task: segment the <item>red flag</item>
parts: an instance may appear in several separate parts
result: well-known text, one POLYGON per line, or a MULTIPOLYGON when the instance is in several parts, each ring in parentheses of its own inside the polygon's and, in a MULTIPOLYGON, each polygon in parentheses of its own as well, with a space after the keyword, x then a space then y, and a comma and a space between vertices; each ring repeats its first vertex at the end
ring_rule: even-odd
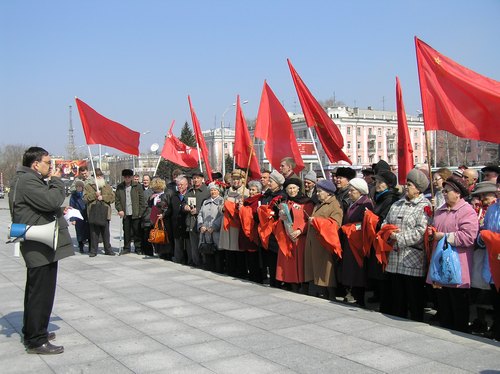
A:
POLYGON ((172 129, 175 121, 173 121, 170 128, 165 141, 163 148, 161 152, 161 156, 165 159, 170 161, 178 165, 189 168, 197 168, 199 159, 197 150, 192 148, 188 146, 182 142, 172 133, 172 129))
POLYGON ((342 150, 344 146, 344 141, 339 129, 311 93, 308 88, 297 73, 289 60, 287 59, 288 63, 297 93, 305 118, 306 122, 309 127, 314 127, 325 152, 332 163, 338 161, 343 160, 351 164, 353 163, 342 150))
POLYGON ((304 165, 297 143, 291 124, 291 121, 287 113, 265 80, 258 112, 254 136, 265 141, 265 149, 266 157, 274 168, 279 170, 279 166, 282 159, 286 157, 291 157, 296 161, 296 166, 294 172, 298 174, 304 167, 304 165))
POLYGON ((318 217, 314 217, 311 223, 312 227, 316 230, 317 236, 324 248, 333 254, 335 254, 340 258, 342 258, 342 249, 339 238, 338 233, 339 228, 337 222, 331 218, 318 217))
POLYGON ((239 94, 237 98, 236 119, 235 124, 235 135, 234 152, 235 162, 238 167, 245 170, 249 167, 249 170, 253 179, 260 179, 261 175, 259 165, 253 145, 241 107, 239 94))
POLYGON ((139 155, 139 143, 140 133, 132 130, 99 114, 95 110, 79 99, 75 98, 82 124, 87 144, 99 144, 111 147, 119 150, 125 153, 133 155, 139 155))
POLYGON ((375 239, 376 233, 376 228, 380 218, 374 213, 371 210, 367 209, 364 215, 362 224, 363 238, 363 248, 364 256, 370 256, 371 247, 375 239))
POLYGON ((464 138, 500 143, 500 132, 491 130, 498 127, 498 120, 500 116, 500 82, 494 80, 481 75, 459 64, 438 52, 422 41, 415 37, 416 50, 422 105, 426 130, 444 130, 464 138))
POLYGON ((489 230, 481 230, 481 236, 486 246, 487 250, 488 257, 491 275, 492 275, 493 281, 496 287, 497 291, 500 291, 500 233, 496 233, 489 230))
POLYGON ((207 176, 207 180, 212 181, 212 171, 209 160, 207 147, 204 138, 202 134, 200 125, 188 94, 188 98, 191 114, 196 140, 201 151, 202 160, 204 161, 206 169, 207 176))
POLYGON ((406 184, 406 176, 414 168, 413 150, 409 133, 405 110, 399 78, 396 76, 396 100, 397 108, 398 130, 398 180, 399 184, 404 185, 406 184))

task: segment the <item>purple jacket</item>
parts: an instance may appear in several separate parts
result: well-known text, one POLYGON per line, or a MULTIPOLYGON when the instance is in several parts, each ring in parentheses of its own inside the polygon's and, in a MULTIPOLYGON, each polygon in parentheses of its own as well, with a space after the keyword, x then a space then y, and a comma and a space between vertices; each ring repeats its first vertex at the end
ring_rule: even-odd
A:
MULTIPOLYGON (((474 246, 474 242, 479 232, 479 224, 476 212, 465 200, 460 199, 453 208, 449 209, 446 203, 436 210, 434 218, 434 225, 438 232, 442 232, 448 234, 448 239, 449 243, 455 246, 459 254, 462 272, 462 284, 458 286, 447 286, 449 287, 470 288, 472 266, 474 246)), ((427 283, 432 283, 428 274, 427 279, 427 283)))

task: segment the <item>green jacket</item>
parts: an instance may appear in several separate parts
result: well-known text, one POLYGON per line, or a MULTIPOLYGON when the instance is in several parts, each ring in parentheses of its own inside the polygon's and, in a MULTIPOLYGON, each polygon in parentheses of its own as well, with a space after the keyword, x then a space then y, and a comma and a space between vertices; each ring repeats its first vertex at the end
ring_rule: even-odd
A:
MULTIPOLYGON (((87 205, 87 214, 91 213, 90 212, 91 206, 95 205, 98 200, 96 194, 97 190, 96 183, 86 184, 84 188, 84 194, 83 198, 87 205)), ((107 184, 100 189, 102 199, 103 197, 102 201, 108 205, 108 212, 107 219, 111 221, 111 204, 115 202, 115 195, 111 187, 107 184)))
MULTIPOLYGON (((143 214, 145 210, 145 203, 143 195, 143 190, 142 185, 132 181, 132 188, 130 193, 132 202, 132 218, 137 219, 142 218, 143 214)), ((117 211, 126 211, 126 200, 125 183, 121 182, 117 187, 115 195, 115 207, 117 211)))
POLYGON ((60 260, 74 254, 72 240, 68 230, 68 224, 64 218, 63 210, 61 206, 65 199, 65 187, 60 178, 53 177, 47 183, 40 175, 30 168, 22 166, 17 169, 16 174, 12 182, 9 197, 9 206, 13 223, 20 223, 30 225, 43 225, 58 219, 59 228, 58 237, 58 245, 55 251, 50 247, 40 242, 31 240, 25 240, 21 242, 21 252, 28 268, 40 267, 60 260))

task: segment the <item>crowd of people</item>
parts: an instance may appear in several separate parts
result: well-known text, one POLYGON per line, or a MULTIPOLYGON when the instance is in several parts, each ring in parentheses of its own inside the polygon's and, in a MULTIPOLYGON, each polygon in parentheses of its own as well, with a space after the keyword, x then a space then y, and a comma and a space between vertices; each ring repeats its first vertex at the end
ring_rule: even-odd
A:
POLYGON ((462 167, 454 172, 443 167, 430 175, 427 166, 412 169, 406 177, 406 184, 401 187, 389 165, 383 160, 362 171, 362 177, 351 167, 339 167, 327 178, 318 178, 314 171, 303 172, 302 178, 294 172, 296 165, 291 157, 282 159, 279 170, 262 170, 260 180, 252 179, 244 170, 236 169, 224 176, 214 173, 209 184, 205 183, 204 175, 199 170, 187 175, 176 169, 169 182, 157 176, 142 175, 142 182, 129 168, 122 171, 123 180, 113 192, 98 168, 92 178, 86 169, 77 179, 70 205, 81 211, 86 221, 75 223, 80 252, 84 253, 84 243, 88 242, 90 258, 97 255, 99 241, 103 243, 105 255, 115 255, 109 242, 109 220, 116 211, 122 220, 124 237, 122 255, 133 252, 208 270, 259 283, 364 307, 375 302, 381 312, 423 322, 425 308, 430 306, 437 311, 434 318, 440 326, 464 332, 480 333, 500 341, 500 296, 492 269, 497 265, 500 242, 500 180, 500 167, 494 166, 483 167, 481 183, 476 170, 462 167), (437 279, 430 269, 448 247, 454 252, 459 281, 452 283, 437 279), (166 239, 162 242, 151 243, 149 234, 161 218, 166 239), (492 309, 493 323, 488 326, 487 311, 492 309))

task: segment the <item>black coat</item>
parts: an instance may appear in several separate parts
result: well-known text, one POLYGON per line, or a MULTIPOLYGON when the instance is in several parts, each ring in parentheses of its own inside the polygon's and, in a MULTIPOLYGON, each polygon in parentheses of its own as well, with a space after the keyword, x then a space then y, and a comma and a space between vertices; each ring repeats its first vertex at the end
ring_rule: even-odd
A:
MULTIPOLYGON (((274 198, 281 197, 282 201, 285 203, 287 196, 284 190, 280 190, 273 192, 269 188, 264 194, 260 205, 269 205, 274 198)), ((268 249, 273 252, 277 253, 279 250, 279 246, 274 234, 270 233, 268 249)), ((274 205, 273 209, 276 219, 279 219, 279 209, 278 205, 274 205)))

